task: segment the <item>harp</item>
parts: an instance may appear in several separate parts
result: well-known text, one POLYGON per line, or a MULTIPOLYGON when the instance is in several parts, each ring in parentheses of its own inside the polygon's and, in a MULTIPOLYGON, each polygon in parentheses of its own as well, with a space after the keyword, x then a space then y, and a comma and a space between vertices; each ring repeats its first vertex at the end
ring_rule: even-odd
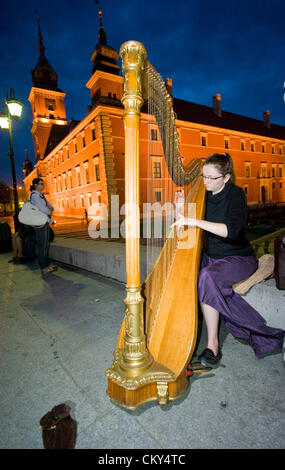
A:
POLYGON ((134 409, 146 402, 156 400, 162 405, 181 396, 189 387, 189 378, 187 374, 187 365, 192 358, 196 343, 198 316, 197 281, 199 269, 202 244, 202 235, 199 228, 190 228, 184 231, 184 238, 177 235, 175 227, 171 229, 159 254, 143 285, 140 284, 140 227, 139 196, 139 139, 141 108, 144 101, 148 102, 155 117, 158 126, 167 169, 175 188, 185 188, 185 207, 191 202, 190 208, 196 212, 191 217, 204 218, 205 190, 200 174, 202 161, 194 158, 185 168, 182 164, 171 96, 168 93, 162 79, 148 61, 145 48, 140 42, 129 41, 121 45, 120 52, 124 77, 124 92, 122 100, 124 107, 125 151, 125 201, 128 208, 126 212, 126 279, 125 317, 122 323, 112 365, 105 372, 108 384, 107 391, 109 398, 125 408, 134 409))

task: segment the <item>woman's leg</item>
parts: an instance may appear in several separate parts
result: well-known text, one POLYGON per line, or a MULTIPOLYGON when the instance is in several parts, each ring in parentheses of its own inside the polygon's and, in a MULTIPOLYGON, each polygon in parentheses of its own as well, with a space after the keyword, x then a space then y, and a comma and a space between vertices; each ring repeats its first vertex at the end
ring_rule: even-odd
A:
POLYGON ((215 356, 217 357, 219 344, 218 339, 219 314, 217 310, 210 306, 202 302, 200 302, 201 307, 204 319, 206 324, 207 330, 208 339, 207 344, 207 348, 213 351, 215 356))
POLYGON ((18 235, 14 234, 12 236, 12 244, 13 254, 13 258, 14 260, 17 256, 17 241, 16 243, 17 236, 18 235))
POLYGON ((49 261, 47 256, 48 248, 48 244, 49 226, 47 223, 44 227, 40 228, 35 228, 36 237, 38 249, 38 261, 41 268, 42 269, 46 268, 49 264, 49 261))
POLYGON ((17 252, 17 256, 18 258, 22 258, 23 254, 22 253, 23 246, 23 242, 20 236, 17 236, 16 239, 17 252))
POLYGON ((267 352, 282 348, 284 334, 284 330, 268 327, 263 317, 254 309, 239 295, 233 291, 232 286, 235 283, 250 276, 257 268, 258 264, 254 257, 245 257, 233 256, 215 260, 211 258, 205 258, 206 262, 202 263, 198 281, 198 290, 199 300, 217 310, 222 316, 226 327, 234 337, 248 341, 253 348, 258 357, 267 352))

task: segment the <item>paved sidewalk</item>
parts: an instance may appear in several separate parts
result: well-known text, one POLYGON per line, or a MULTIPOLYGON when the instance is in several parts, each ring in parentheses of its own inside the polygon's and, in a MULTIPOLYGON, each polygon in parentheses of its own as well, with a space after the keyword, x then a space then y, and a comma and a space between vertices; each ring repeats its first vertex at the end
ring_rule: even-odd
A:
MULTIPOLYGON (((224 367, 218 368, 215 372, 191 378, 191 386, 185 396, 165 407, 150 403, 134 411, 127 411, 112 403, 106 395, 106 378, 103 371, 111 364, 119 329, 123 318, 125 290, 123 285, 84 270, 60 265, 57 271, 43 279, 36 265, 19 265, 7 264, 12 254, 0 254, 0 321, 1 325, 0 346, 0 415, 1 423, 0 448, 15 449, 42 449, 41 433, 37 428, 40 418, 54 406, 62 402, 72 403, 72 414, 78 424, 77 449, 140 448, 144 449, 245 448, 284 448, 285 436, 284 424, 285 408, 284 392, 285 378, 281 354, 268 356, 258 360, 249 346, 235 339, 221 326, 221 337, 224 367), (227 402, 227 407, 221 406, 221 402, 227 402)), ((205 347, 205 326, 201 326, 198 343, 198 353, 205 347)))

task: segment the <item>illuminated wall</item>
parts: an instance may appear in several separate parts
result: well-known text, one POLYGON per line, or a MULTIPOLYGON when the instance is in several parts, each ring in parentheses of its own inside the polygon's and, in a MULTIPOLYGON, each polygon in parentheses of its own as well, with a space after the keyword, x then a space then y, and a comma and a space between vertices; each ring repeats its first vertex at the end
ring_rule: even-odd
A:
MULTIPOLYGON (((34 170, 24 179, 27 191, 33 178, 39 176, 44 178, 46 187, 45 192, 49 200, 55 208, 55 214, 82 218, 85 208, 90 216, 94 213, 93 203, 101 202, 109 206, 111 194, 119 194, 121 205, 124 201, 124 136, 123 109, 120 103, 123 91, 123 80, 121 76, 97 70, 92 76, 86 85, 90 90, 93 107, 86 117, 75 126, 45 158, 41 158, 36 164, 34 170)), ((285 139, 279 139, 186 121, 177 119, 177 125, 180 141, 180 148, 184 166, 193 158, 205 158, 212 153, 228 152, 233 158, 237 184, 245 190, 248 203, 285 201, 284 174, 285 139)), ((158 130, 152 116, 142 113, 140 132, 140 190, 141 202, 149 201, 150 196, 147 191, 148 169, 150 167, 152 180, 151 201, 163 201, 163 179, 168 177, 158 130), (150 147, 152 155, 148 155, 150 147)), ((51 125, 56 120, 66 124, 66 118, 64 104, 64 93, 37 90, 33 87, 30 96, 34 116, 32 131, 35 140, 35 150, 42 156, 45 152, 45 143, 49 141, 47 135, 51 125), (50 99, 56 100, 54 114, 50 118, 45 108, 50 99)))

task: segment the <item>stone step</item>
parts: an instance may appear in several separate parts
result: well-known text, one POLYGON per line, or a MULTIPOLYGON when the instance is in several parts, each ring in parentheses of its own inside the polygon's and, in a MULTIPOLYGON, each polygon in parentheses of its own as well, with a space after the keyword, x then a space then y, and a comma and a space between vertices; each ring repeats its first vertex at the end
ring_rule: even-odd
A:
MULTIPOLYGON (((125 243, 118 241, 108 241, 88 239, 62 238, 55 238, 54 242, 50 243, 49 254, 50 259, 81 268, 121 282, 126 283, 125 243)), ((147 246, 141 246, 141 283, 146 278, 148 270, 147 261, 147 246)), ((156 248, 157 256, 159 253, 159 248, 156 248)))

